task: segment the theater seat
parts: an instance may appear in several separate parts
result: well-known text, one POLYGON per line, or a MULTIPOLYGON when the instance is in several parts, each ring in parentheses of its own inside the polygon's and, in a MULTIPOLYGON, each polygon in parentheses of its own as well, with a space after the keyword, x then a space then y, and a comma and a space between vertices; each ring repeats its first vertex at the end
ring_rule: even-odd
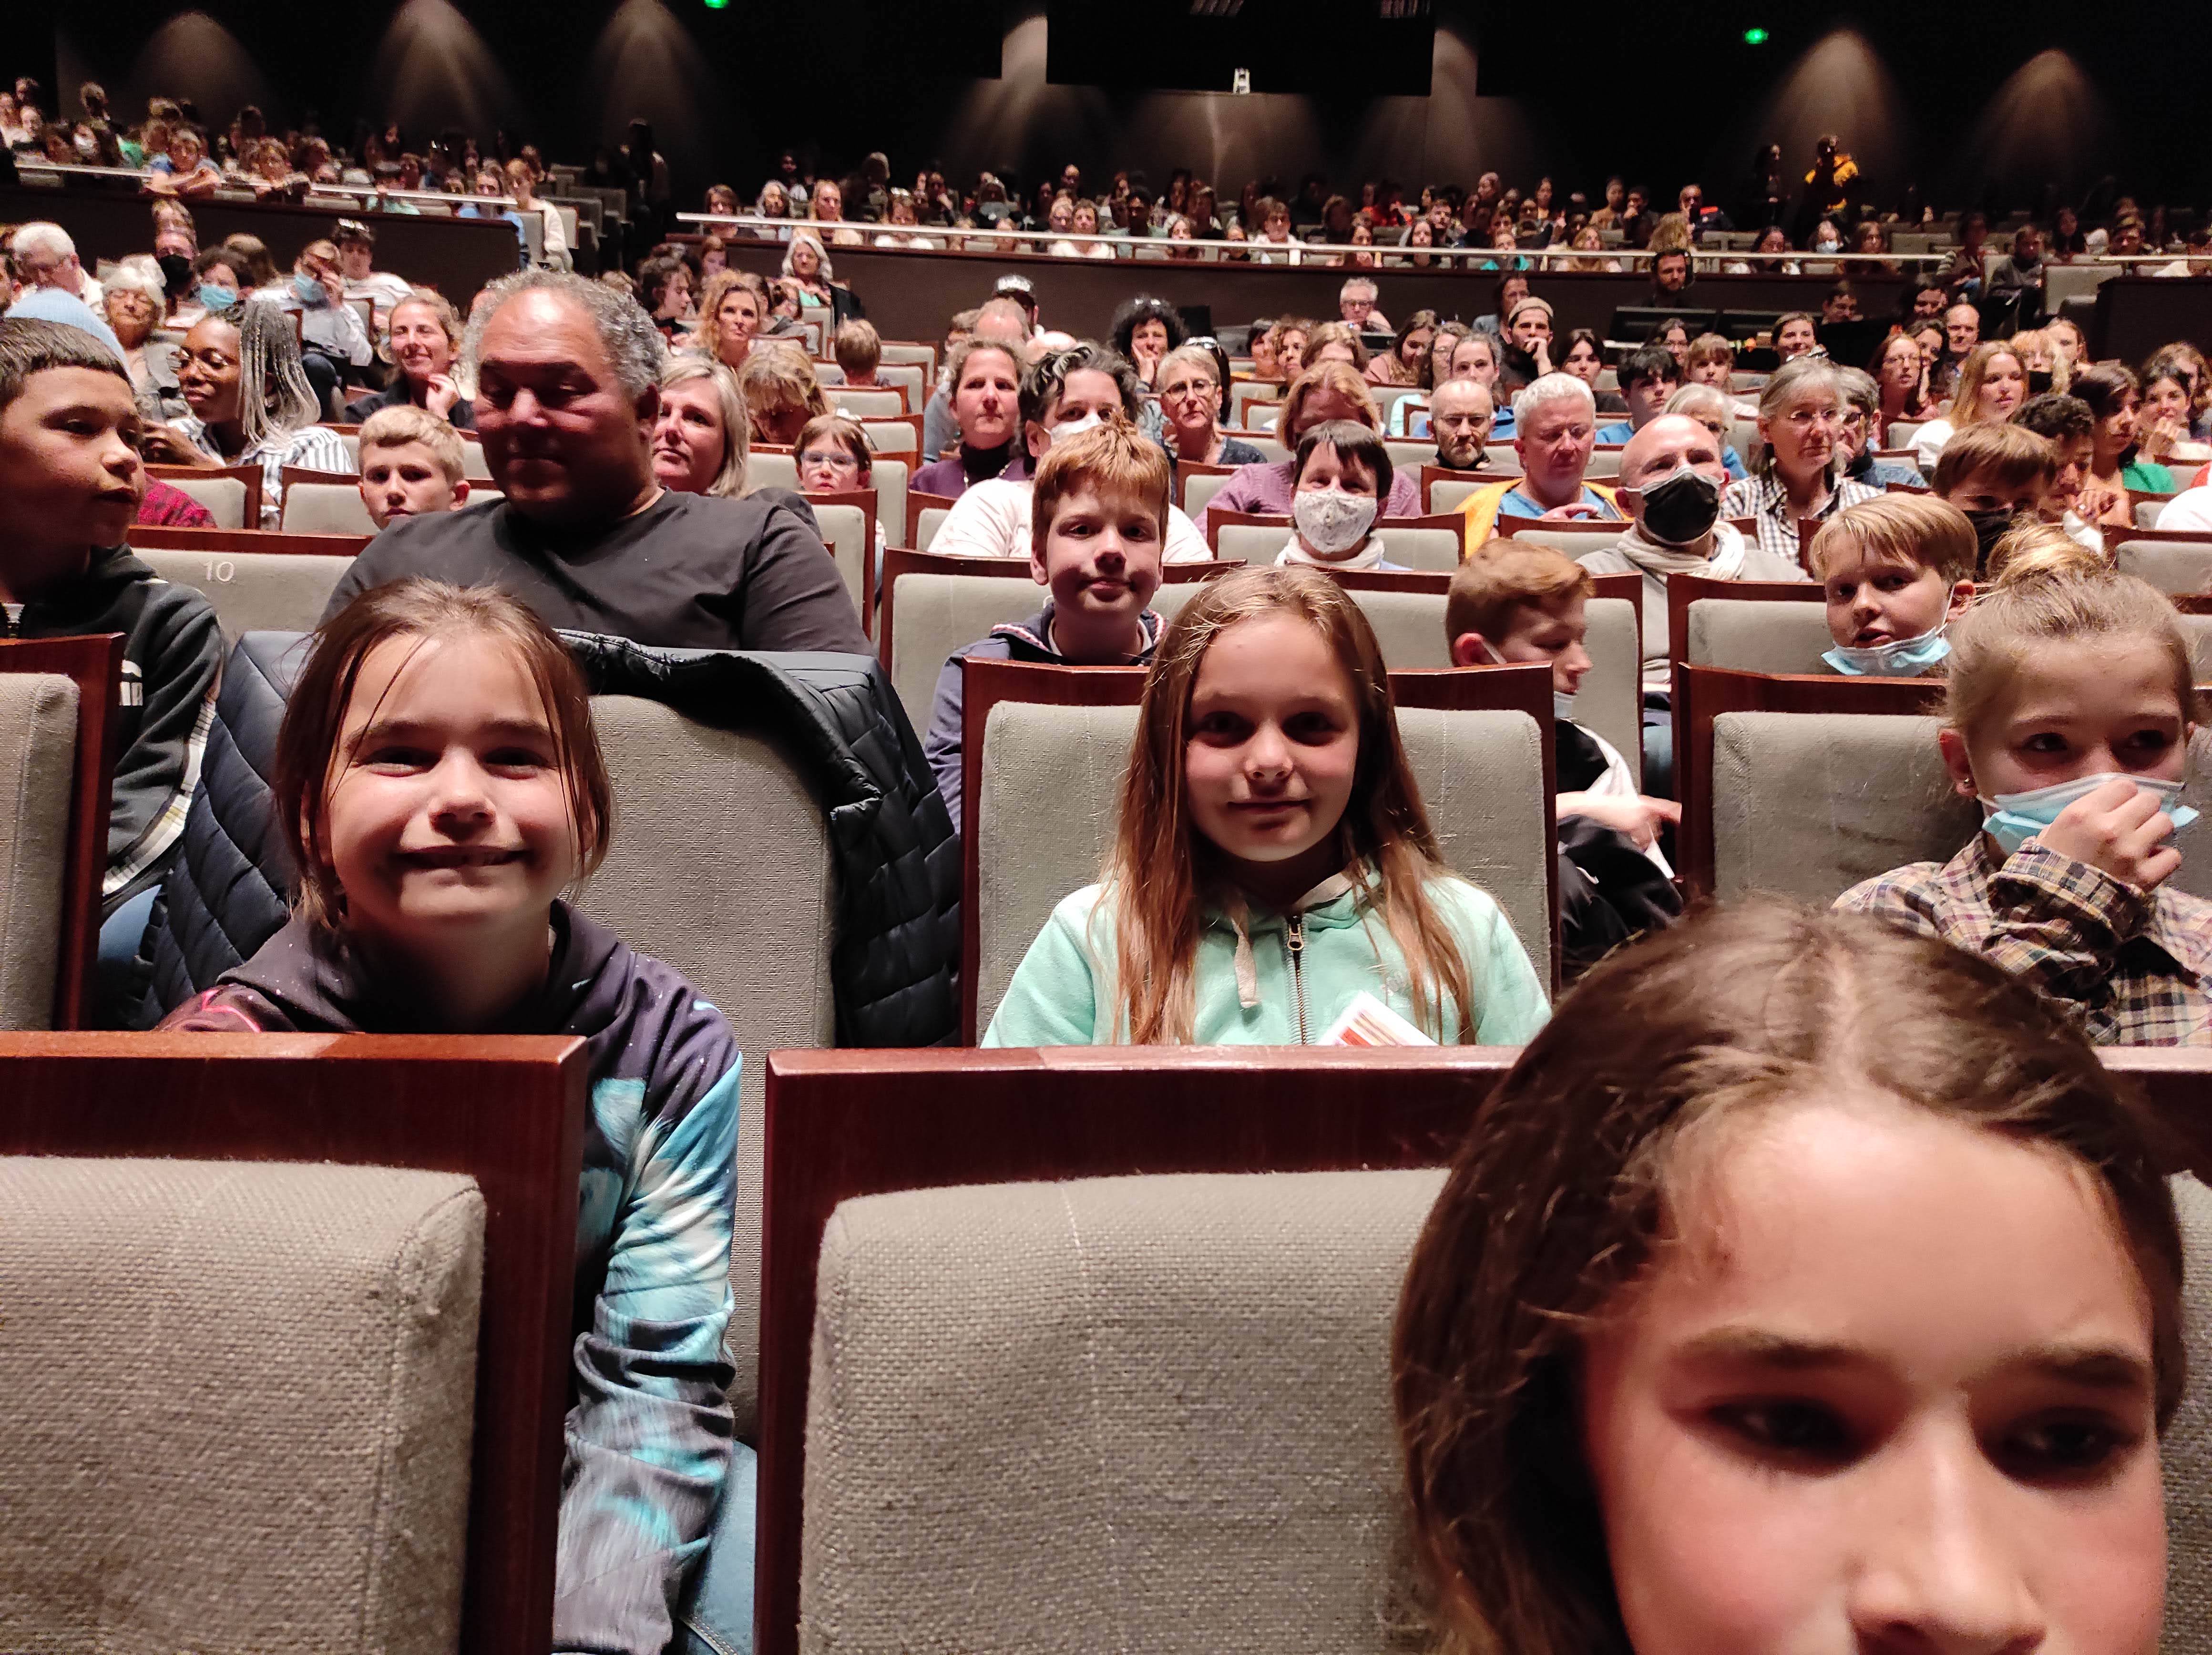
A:
POLYGON ((1591 663, 1576 695, 1572 717, 1578 723, 1603 737, 1622 754, 1633 772, 1639 767, 1642 737, 1640 652, 1637 606, 1624 598, 1594 597, 1587 600, 1585 648, 1591 663))
MULTIPOLYGON (((986 1030, 1016 967, 1060 899, 1096 880, 1118 821, 1119 792, 1136 725, 1134 706, 1061 706, 1006 700, 988 715, 977 814, 968 828, 979 836, 977 1030, 986 1030)), ((1492 894, 1511 922, 1540 979, 1550 979, 1549 883, 1554 852, 1544 821, 1541 755, 1535 723, 1520 713, 1401 709, 1397 716, 1407 755, 1448 865, 1492 894)))
POLYGON ((33 1030, 52 1028, 64 908, 64 882, 76 737, 78 690, 73 680, 56 673, 0 672, 0 1029, 33 1030))
POLYGON ((0 1302, 7 1306, 0 1373, 10 1414, 0 1460, 0 1647, 14 1650, 246 1650, 306 1655, 337 1646, 441 1655, 459 1646, 485 1206, 472 1179, 452 1173, 328 1165, 0 1157, 0 1302))
POLYGON ((1825 605, 1819 601, 1764 601, 1728 598, 1698 598, 1688 606, 1688 635, 1683 643, 1680 658, 1692 664, 1763 673, 1812 674, 1829 671, 1820 657, 1835 646, 1826 621, 1825 605))
POLYGON ((1389 1399, 1389 1338, 1401 1275, 1443 1174, 1418 1171, 1131 1178, 924 1191, 847 1201, 828 1222, 819 1262, 801 1540, 801 1648, 863 1655, 953 1648, 975 1655, 1200 1648, 1220 1655, 1383 1649, 1410 1614, 1401 1475, 1389 1399))
POLYGON ((362 498, 358 486, 295 482, 287 486, 280 526, 287 533, 376 534, 379 529, 362 498))
MULTIPOLYGON (((209 512, 217 528, 235 529, 246 528, 247 504, 244 483, 236 478, 225 476, 199 477, 167 476, 163 480, 193 499, 209 512)), ((253 526, 260 526, 258 516, 253 526)))
MULTIPOLYGON (((1741 712, 1722 714, 1714 723, 1713 811, 1716 892, 1723 900, 1764 890, 1825 907, 1857 882, 1913 861, 1948 862, 1977 830, 1981 813, 1952 791, 1938 752, 1936 719, 1859 713, 1832 715, 1741 712)), ((1818 609, 1818 606, 1770 603, 1739 606, 1775 610, 1818 609)))
POLYGON ((354 560, 340 556, 251 552, 234 554, 165 549, 144 549, 135 553, 163 579, 200 591, 213 605, 227 641, 234 644, 248 631, 307 632, 314 629, 330 596, 354 560))
POLYGON ((2198 593, 2212 586, 2212 534, 2199 542, 2180 543, 2130 538, 2123 530, 2115 535, 2112 554, 2116 568, 2121 573, 2142 578, 2166 593, 2198 593))
POLYGON ((664 704, 629 696, 595 695, 592 710, 617 799, 617 829, 608 862, 583 889, 580 906, 617 931, 629 946, 676 966, 726 1015, 742 1046, 737 1217, 730 1274, 735 1304, 726 1343, 737 1373, 730 1390, 740 1433, 750 1434, 757 1391, 763 1099, 767 1052, 779 1047, 829 1047, 837 1043, 830 955, 836 920, 829 840, 822 812, 798 770, 770 740, 696 724, 664 704))
POLYGON ((817 501, 810 503, 821 538, 831 554, 857 611, 861 604, 866 561, 873 554, 868 534, 869 524, 866 514, 857 506, 828 504, 817 501))
MULTIPOLYGON (((1030 579, 994 575, 957 575, 916 572, 900 576, 892 610, 896 616, 889 671, 895 691, 916 732, 927 732, 939 673, 951 653, 988 636, 994 626, 1025 620, 1041 611, 1050 594, 1030 579)), ((1164 616, 1188 593, 1186 585, 1162 585, 1152 606, 1164 616)))
MULTIPOLYGON (((1445 594, 1436 592, 1353 590, 1348 592, 1374 629, 1387 668, 1393 670, 1442 668, 1452 666, 1444 625, 1445 594)), ((1160 586, 1151 606, 1170 621, 1204 588, 1201 583, 1181 583, 1160 586)), ((1223 531, 1223 555, 1230 557, 1229 537, 1239 532, 1279 534, 1276 530, 1241 530, 1226 527, 1223 531)))

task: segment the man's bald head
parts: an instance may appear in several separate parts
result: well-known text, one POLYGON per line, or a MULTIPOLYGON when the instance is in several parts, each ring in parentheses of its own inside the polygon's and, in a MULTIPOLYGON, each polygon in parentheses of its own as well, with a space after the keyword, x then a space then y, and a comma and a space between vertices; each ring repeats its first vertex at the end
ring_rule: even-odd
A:
POLYGON ((1725 467, 1718 440, 1700 421, 1681 414, 1662 414, 1632 433, 1623 452, 1620 476, 1623 488, 1638 488, 1645 480, 1665 476, 1686 464, 1725 482, 1725 467))

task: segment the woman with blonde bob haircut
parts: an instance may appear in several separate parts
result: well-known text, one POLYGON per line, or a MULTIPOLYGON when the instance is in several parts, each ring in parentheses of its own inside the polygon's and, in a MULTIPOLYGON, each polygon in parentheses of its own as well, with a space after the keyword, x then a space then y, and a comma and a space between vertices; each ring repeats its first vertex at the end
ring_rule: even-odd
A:
POLYGON ((653 455, 655 475, 663 486, 680 493, 696 493, 713 497, 734 498, 746 494, 750 417, 737 377, 728 367, 691 354, 672 354, 660 373, 661 401, 655 424, 653 455))
POLYGON ((1445 1044, 1526 1040, 1547 1015, 1544 991, 1498 904, 1446 866, 1402 749, 1381 650, 1362 611, 1331 577, 1291 566, 1239 569, 1206 585, 1168 627, 1153 655, 1121 794, 1119 828, 1099 882, 1065 898, 1019 966, 983 1040, 986 1046, 1306 1043, 1368 1000, 1445 1044))
POLYGON ((2182 1246, 2174 1203, 2136 1101, 2061 1010, 1988 961, 1863 919, 1758 898, 1709 910, 1598 965, 1479 1107, 1413 1255, 1394 1332, 1394 1398, 1426 1610, 1443 1655, 1672 1655, 1675 1652, 2066 1650, 2072 1655, 2149 1655, 2158 1644, 2166 1550, 2157 1442, 2183 1397, 2182 1246))

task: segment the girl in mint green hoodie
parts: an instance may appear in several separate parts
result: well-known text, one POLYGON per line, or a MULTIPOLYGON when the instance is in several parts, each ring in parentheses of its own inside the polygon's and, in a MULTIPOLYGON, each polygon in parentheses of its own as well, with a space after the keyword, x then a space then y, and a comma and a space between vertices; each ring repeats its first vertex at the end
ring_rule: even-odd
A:
POLYGON ((1316 1040, 1364 991, 1442 1043, 1522 1044, 1546 1021, 1547 997, 1516 936, 1492 899, 1445 867, 1401 749, 1381 652, 1364 615, 1333 579, 1308 569, 1272 567, 1239 570, 1211 583, 1169 627, 1154 655, 1104 880, 1063 900, 1018 967, 982 1041, 997 1047, 1126 1043, 1290 1044, 1316 1040))

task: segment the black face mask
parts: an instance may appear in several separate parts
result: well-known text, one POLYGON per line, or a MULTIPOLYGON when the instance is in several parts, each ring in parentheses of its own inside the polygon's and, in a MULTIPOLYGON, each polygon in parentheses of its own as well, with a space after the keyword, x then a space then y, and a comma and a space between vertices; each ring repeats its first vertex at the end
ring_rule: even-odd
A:
POLYGON ((2009 506, 1967 511, 1966 514, 1974 526, 1978 544, 1978 567, 1986 568, 1990 554, 1996 543, 2020 521, 2009 506))
POLYGON ((2027 374, 2028 391, 2031 395, 2040 395, 2047 393, 2052 389, 2053 375, 2049 369, 2030 369, 2027 374))
POLYGON ((173 295, 188 290, 192 286, 193 260, 183 255, 173 253, 159 256, 155 261, 163 276, 167 293, 173 295))
POLYGON ((1647 537, 1673 546, 1686 546, 1699 540, 1712 530, 1718 518, 1721 496, 1720 484, 1701 473, 1686 466, 1642 488, 1642 527, 1647 537))

